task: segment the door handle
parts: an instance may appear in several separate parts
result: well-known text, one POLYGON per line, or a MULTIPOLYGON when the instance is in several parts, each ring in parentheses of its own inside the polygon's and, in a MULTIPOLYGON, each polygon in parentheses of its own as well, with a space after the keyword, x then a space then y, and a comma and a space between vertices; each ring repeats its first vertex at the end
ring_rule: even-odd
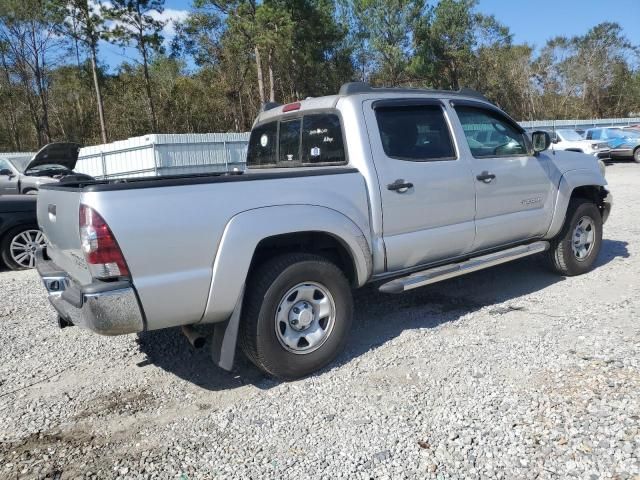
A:
POLYGON ((392 183, 387 185, 387 189, 392 191, 396 191, 398 193, 404 193, 414 186, 411 182, 406 182, 402 179, 397 179, 396 181, 392 183))
POLYGON ((494 179, 496 178, 496 174, 492 174, 487 171, 483 171, 482 173, 476 176, 477 180, 482 181, 485 183, 489 183, 494 179))

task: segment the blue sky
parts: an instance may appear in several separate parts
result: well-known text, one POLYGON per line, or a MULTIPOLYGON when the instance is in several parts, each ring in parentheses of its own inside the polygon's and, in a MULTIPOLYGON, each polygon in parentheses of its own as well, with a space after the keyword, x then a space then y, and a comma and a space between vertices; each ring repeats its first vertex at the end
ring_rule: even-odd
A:
MULTIPOLYGON (((640 45, 640 0, 479 0, 478 11, 487 14, 492 14, 512 31, 515 43, 528 43, 540 48, 548 39, 560 35, 571 36, 584 34, 588 29, 604 21, 616 22, 621 25, 627 38, 635 45, 640 45)), ((101 46, 102 57, 107 64, 113 67, 136 56, 132 50, 105 44, 101 46)), ((167 20, 184 18, 191 6, 193 0, 166 0, 163 19, 167 20)), ((172 31, 170 23, 165 32, 165 37, 171 37, 172 31)))

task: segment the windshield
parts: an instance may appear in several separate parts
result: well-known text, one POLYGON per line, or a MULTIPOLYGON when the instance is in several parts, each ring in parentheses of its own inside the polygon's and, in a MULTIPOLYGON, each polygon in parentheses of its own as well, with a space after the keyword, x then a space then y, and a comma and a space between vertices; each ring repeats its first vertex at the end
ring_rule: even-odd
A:
POLYGON ((30 161, 32 157, 26 156, 24 157, 16 157, 6 159, 9 160, 15 167, 18 171, 22 173, 24 172, 26 167, 30 161))
POLYGON ((575 131, 576 130, 564 129, 559 129, 561 130, 557 130, 557 132, 561 137, 563 139, 567 141, 579 141, 583 140, 582 136, 575 131))
POLYGON ((625 138, 633 138, 635 139, 640 138, 640 132, 631 130, 625 130, 621 132, 625 138))

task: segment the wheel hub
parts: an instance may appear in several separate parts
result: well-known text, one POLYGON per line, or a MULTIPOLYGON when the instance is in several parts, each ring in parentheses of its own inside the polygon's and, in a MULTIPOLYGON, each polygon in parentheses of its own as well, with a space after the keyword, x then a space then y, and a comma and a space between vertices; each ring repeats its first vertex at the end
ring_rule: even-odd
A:
POLYGON ((11 241, 9 250, 10 250, 11 259, 20 267, 25 268, 31 268, 35 267, 36 253, 39 248, 45 245, 46 241, 43 233, 38 230, 33 229, 31 230, 26 230, 16 235, 11 241))
POLYGON ((279 342, 288 351, 295 354, 309 354, 322 346, 332 333, 336 318, 336 306, 332 295, 327 287, 317 282, 304 282, 296 285, 286 292, 279 302, 275 315, 275 332, 279 342))
POLYGON ((595 223, 590 217, 586 216, 579 220, 573 232, 572 245, 572 250, 576 259, 579 261, 583 261, 592 251, 595 241, 595 223))
POLYGON ((289 325, 297 331, 301 331, 305 330, 310 326, 314 319, 313 307, 306 301, 301 301, 294 304, 289 313, 289 325))

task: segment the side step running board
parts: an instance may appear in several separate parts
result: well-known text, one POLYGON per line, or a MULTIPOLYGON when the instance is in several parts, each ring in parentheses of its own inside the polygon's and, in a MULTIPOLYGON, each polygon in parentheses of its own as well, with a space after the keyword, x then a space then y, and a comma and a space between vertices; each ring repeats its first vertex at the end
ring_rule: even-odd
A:
POLYGON ((505 250, 485 255, 472 258, 463 262, 446 265, 425 270, 403 277, 395 279, 384 284, 379 287, 380 291, 386 293, 399 293, 479 270, 487 268, 517 259, 546 251, 549 247, 549 243, 545 241, 540 241, 526 245, 522 245, 505 250))

